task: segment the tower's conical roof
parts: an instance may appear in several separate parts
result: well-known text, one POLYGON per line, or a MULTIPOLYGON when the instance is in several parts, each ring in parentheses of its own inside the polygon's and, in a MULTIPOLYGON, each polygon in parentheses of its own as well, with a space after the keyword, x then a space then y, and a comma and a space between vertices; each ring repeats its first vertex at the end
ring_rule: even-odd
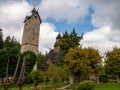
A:
POLYGON ((32 11, 33 12, 31 13, 36 12, 35 6, 32 11))
POLYGON ((61 39, 61 35, 59 33, 58 36, 57 35, 56 39, 61 39))

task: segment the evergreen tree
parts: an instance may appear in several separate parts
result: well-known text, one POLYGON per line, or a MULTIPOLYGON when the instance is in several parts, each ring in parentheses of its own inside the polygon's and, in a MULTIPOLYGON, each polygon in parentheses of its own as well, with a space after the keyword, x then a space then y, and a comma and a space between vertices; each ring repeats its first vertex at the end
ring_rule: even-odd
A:
POLYGON ((106 73, 112 75, 116 75, 117 79, 117 82, 120 83, 120 79, 119 81, 120 77, 120 49, 118 48, 113 48, 113 51, 110 51, 106 53, 106 56, 105 65, 106 63, 105 67, 106 73))
POLYGON ((2 29, 0 29, 0 49, 4 48, 3 47, 3 38, 2 29))
POLYGON ((7 36, 4 42, 4 47, 8 47, 13 48, 11 47, 16 47, 20 48, 20 44, 14 37, 13 35, 12 39, 10 36, 7 36))
POLYGON ((61 63, 62 65, 64 61, 64 57, 68 52, 70 48, 74 48, 80 46, 81 46, 80 43, 81 39, 83 38, 83 34, 80 36, 78 36, 74 28, 73 30, 70 34, 66 31, 63 35, 63 36, 60 41, 60 47, 62 51, 61 59, 61 63))

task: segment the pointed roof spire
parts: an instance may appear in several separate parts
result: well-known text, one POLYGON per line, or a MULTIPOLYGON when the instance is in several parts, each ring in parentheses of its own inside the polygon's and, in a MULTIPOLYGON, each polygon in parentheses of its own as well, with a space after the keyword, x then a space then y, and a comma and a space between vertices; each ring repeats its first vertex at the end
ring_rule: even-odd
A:
POLYGON ((36 12, 35 5, 32 11, 33 12, 31 13, 36 12))
POLYGON ((57 35, 56 39, 61 39, 61 35, 59 33, 58 36, 57 35))

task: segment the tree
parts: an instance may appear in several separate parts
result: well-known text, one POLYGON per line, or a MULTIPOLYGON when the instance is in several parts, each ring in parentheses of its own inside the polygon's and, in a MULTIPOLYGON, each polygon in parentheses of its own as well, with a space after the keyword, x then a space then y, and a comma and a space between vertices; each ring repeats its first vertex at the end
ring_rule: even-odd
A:
POLYGON ((7 55, 7 50, 8 52, 7 48, 2 48, 4 49, 0 49, 0 77, 4 78, 5 77, 6 65, 8 56, 7 55))
POLYGON ((101 58, 101 57, 98 52, 98 51, 92 48, 87 48, 77 47, 73 49, 72 47, 68 52, 65 57, 65 66, 68 71, 69 69, 70 74, 77 76, 81 76, 82 77, 77 77, 77 80, 81 80, 81 79, 85 80, 83 79, 88 79, 89 75, 92 73, 98 73, 96 72, 100 66, 101 58))
POLYGON ((62 51, 61 59, 61 63, 63 66, 64 60, 64 56, 66 55, 70 48, 74 48, 78 46, 80 46, 80 42, 83 37, 83 33, 81 36, 78 36, 74 28, 73 30, 70 34, 66 31, 63 35, 63 36, 60 41, 60 44, 59 44, 62 51))
POLYGON ((74 28, 73 30, 70 34, 66 31, 63 35, 63 36, 60 41, 60 46, 64 54, 65 53, 66 54, 70 48, 75 48, 75 47, 80 45, 80 42, 83 37, 83 33, 81 36, 78 36, 74 28))
POLYGON ((0 29, 0 49, 4 48, 3 47, 3 38, 2 29, 0 29))
POLYGON ((63 79, 61 78, 66 77, 66 75, 65 71, 62 67, 58 67, 57 65, 51 63, 48 69, 47 70, 47 76, 48 78, 53 80, 53 84, 55 89, 56 90, 56 85, 58 80, 63 79))
POLYGON ((116 75, 117 77, 117 83, 120 83, 120 79, 119 81, 120 75, 120 49, 118 48, 113 48, 113 51, 110 51, 106 53, 105 66, 106 73, 112 75, 116 75))
POLYGON ((11 47, 16 47, 20 48, 20 44, 14 37, 13 35, 12 39, 10 36, 7 36, 4 42, 4 47, 8 47, 13 48, 11 47))
POLYGON ((98 84, 99 82, 99 77, 102 73, 103 72, 103 68, 102 61, 103 63, 102 58, 102 57, 99 52, 99 51, 91 47, 87 47, 89 48, 85 48, 87 53, 87 58, 90 62, 90 65, 92 69, 92 73, 95 74, 97 81, 98 84))
POLYGON ((1 74, 0 72, 1 77, 5 77, 5 75, 8 76, 12 76, 15 69, 18 58, 18 53, 20 52, 19 48, 15 47, 11 48, 7 47, 4 47, 4 48, 0 50, 0 68, 1 66, 0 70, 1 74), (6 73, 7 74, 4 73, 5 71, 6 73), (8 66, 11 65, 13 66, 8 66))
POLYGON ((24 79, 24 76, 28 75, 33 69, 34 66, 37 60, 37 58, 36 54, 32 51, 27 51, 23 52, 23 58, 22 56, 23 60, 22 64, 19 78, 17 83, 18 83, 20 79, 24 79))

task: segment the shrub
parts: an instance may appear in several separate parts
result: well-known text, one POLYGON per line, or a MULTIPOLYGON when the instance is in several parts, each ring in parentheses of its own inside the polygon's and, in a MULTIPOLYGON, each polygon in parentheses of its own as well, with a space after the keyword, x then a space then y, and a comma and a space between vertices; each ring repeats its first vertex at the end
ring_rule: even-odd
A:
POLYGON ((106 75, 101 75, 99 79, 101 83, 102 82, 103 83, 107 83, 108 81, 108 76, 106 75))
POLYGON ((93 81, 89 80, 85 80, 81 82, 80 83, 77 88, 77 90, 94 90, 95 84, 93 81))
POLYGON ((32 83, 36 81, 39 82, 43 81, 43 76, 41 72, 39 71, 32 71, 31 73, 27 75, 25 82, 28 83, 32 83))

